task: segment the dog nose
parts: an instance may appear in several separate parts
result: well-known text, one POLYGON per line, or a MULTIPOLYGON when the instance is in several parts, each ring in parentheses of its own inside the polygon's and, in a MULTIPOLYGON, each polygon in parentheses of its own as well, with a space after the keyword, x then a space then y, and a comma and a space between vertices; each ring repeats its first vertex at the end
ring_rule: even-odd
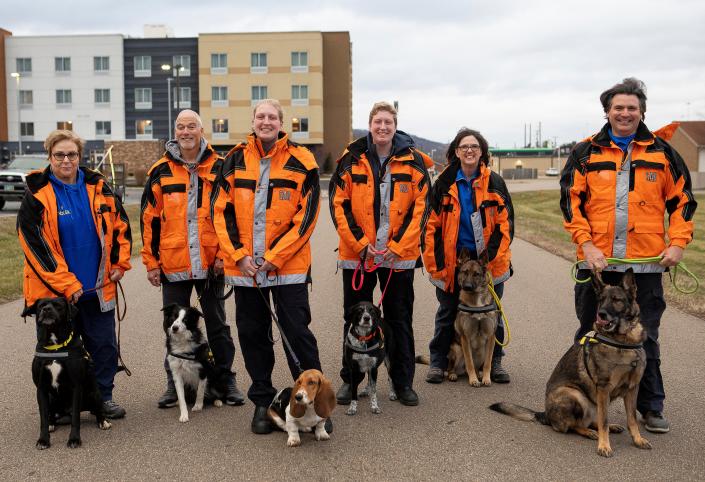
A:
POLYGON ((172 330, 174 333, 178 332, 179 329, 178 326, 174 325, 172 326, 172 330))
POLYGON ((299 402, 303 400, 303 394, 299 393, 298 392, 295 396, 296 401, 298 401, 299 402))

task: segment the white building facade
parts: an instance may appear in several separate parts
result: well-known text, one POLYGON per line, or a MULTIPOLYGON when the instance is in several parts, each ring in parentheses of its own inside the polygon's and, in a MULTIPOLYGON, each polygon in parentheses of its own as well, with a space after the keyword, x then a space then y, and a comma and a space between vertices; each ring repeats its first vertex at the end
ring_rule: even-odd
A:
POLYGON ((9 140, 17 142, 19 130, 23 141, 43 141, 50 132, 58 128, 68 128, 86 140, 125 139, 123 48, 123 36, 118 34, 103 35, 49 36, 9 36, 6 41, 6 72, 16 74, 7 82, 8 120, 9 140))

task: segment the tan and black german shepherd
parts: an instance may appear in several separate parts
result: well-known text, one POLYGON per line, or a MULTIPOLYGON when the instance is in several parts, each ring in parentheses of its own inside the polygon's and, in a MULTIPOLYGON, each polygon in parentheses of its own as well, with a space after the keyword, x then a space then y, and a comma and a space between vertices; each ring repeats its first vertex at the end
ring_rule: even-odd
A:
POLYGON ((472 260, 467 250, 462 250, 458 257, 458 276, 459 303, 455 324, 456 339, 451 345, 449 353, 448 374, 449 380, 453 381, 457 380, 457 376, 467 370, 469 384, 475 387, 491 386, 490 373, 491 362, 495 341, 495 333, 497 321, 497 307, 488 286, 487 269, 487 256, 480 256, 479 260, 472 260), (480 383, 479 376, 482 370, 482 378, 480 383))
POLYGON ((506 403, 494 403, 489 409, 526 421, 535 421, 550 426, 559 432, 573 431, 585 437, 598 441, 597 453, 608 458, 613 455, 609 440, 609 432, 619 433, 625 429, 621 425, 608 424, 607 415, 609 403, 616 398, 624 398, 628 429, 636 446, 643 449, 650 449, 651 445, 639 432, 636 415, 636 401, 639 383, 645 368, 646 358, 642 344, 646 336, 639 321, 639 310, 636 300, 637 289, 633 273, 630 268, 624 275, 620 286, 605 285, 597 271, 592 273, 593 285, 597 294, 598 307, 594 330, 569 349, 559 361, 547 383, 544 412, 536 412, 517 405, 506 403))

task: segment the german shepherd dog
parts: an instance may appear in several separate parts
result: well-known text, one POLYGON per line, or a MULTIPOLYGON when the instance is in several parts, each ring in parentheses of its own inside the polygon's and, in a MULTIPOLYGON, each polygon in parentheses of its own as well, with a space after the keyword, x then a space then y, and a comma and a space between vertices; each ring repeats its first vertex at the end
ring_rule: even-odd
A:
POLYGON ((535 412, 529 409, 509 403, 496 403, 488 408, 524 421, 534 421, 551 426, 556 431, 565 433, 571 430, 585 437, 598 441, 597 453, 608 458, 613 455, 608 433, 620 433, 625 429, 620 425, 608 424, 607 415, 609 403, 616 398, 623 398, 626 412, 628 429, 636 446, 643 449, 650 449, 651 445, 639 432, 636 415, 636 401, 639 383, 645 368, 646 356, 642 344, 646 336, 639 321, 639 308, 636 301, 637 288, 633 273, 630 268, 624 275, 620 286, 605 285, 597 271, 592 273, 593 284, 598 300, 598 307, 594 329, 568 350, 558 363, 547 383, 544 412, 535 412))
POLYGON ((480 256, 479 260, 471 259, 469 252, 465 249, 460 252, 457 263, 458 269, 458 278, 459 299, 458 311, 455 322, 456 341, 451 346, 449 353, 448 376, 451 381, 457 380, 457 375, 463 372, 464 367, 467 371, 469 384, 474 387, 491 386, 490 369, 495 339, 495 333, 497 321, 497 307, 488 286, 487 271, 487 256, 480 256), (479 380, 478 371, 482 371, 482 381, 479 380), (459 357, 459 350, 463 356, 459 357))

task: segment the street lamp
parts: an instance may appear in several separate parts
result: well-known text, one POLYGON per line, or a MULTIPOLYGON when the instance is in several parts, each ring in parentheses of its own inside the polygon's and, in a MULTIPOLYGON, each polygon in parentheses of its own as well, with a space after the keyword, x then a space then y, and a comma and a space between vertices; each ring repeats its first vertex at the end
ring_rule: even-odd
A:
POLYGON ((10 73, 11 77, 15 78, 17 87, 17 97, 18 119, 18 141, 19 155, 22 155, 21 126, 21 110, 20 87, 20 82, 21 74, 17 72, 10 73))
MULTIPOLYGON (((180 107, 180 71, 184 70, 183 66, 177 63, 174 67, 176 82, 176 101, 177 111, 180 107)), ((168 100, 169 106, 168 110, 169 116, 169 136, 171 139, 171 111, 172 107, 171 102, 171 80, 173 80, 170 76, 167 80, 168 86, 168 100)), ((162 64, 161 69, 164 71, 168 71, 172 69, 172 67, 170 64, 162 64)))

